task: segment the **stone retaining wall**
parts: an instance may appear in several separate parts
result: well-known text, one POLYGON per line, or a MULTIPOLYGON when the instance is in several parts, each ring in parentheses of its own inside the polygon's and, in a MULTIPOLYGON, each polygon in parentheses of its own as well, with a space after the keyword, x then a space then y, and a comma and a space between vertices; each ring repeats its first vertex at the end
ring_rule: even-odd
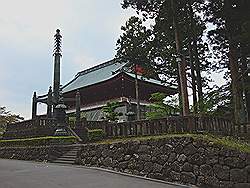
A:
POLYGON ((0 158, 11 159, 25 160, 40 161, 46 161, 44 162, 50 161, 56 158, 61 155, 65 152, 69 150, 71 146, 42 146, 38 147, 0 147, 0 158))
POLYGON ((209 142, 186 137, 187 138, 175 138, 146 141, 133 141, 121 143, 107 144, 100 144, 84 145, 78 155, 77 162, 82 165, 99 167, 111 169, 117 171, 143 176, 174 182, 181 182, 185 184, 191 184, 203 187, 242 187, 246 188, 250 187, 250 154, 245 153, 221 147, 209 142))

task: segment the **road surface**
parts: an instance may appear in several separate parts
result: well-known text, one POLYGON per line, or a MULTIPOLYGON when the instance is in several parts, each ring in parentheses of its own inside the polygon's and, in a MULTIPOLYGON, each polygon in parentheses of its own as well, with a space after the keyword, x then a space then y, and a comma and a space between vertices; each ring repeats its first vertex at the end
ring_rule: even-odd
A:
POLYGON ((0 188, 179 188, 184 186, 173 185, 161 183, 133 177, 126 176, 119 174, 93 169, 81 167, 73 166, 65 166, 48 163, 39 163, 33 162, 12 160, 8 160, 0 159, 0 188))

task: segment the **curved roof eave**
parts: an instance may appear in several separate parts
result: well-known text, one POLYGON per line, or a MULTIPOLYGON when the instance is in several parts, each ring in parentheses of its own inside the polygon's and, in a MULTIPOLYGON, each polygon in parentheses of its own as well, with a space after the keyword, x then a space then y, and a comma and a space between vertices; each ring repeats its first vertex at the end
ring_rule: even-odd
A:
MULTIPOLYGON (((77 73, 75 77, 69 82, 63 86, 62 91, 64 93, 65 93, 78 89, 86 87, 92 85, 100 83, 113 78, 114 77, 123 72, 125 74, 133 78, 135 78, 135 74, 127 72, 121 69, 127 64, 125 63, 117 62, 114 60, 112 60, 101 64, 77 73)), ((165 87, 171 90, 176 90, 178 89, 168 86, 167 86, 160 81, 161 80, 157 80, 150 78, 146 78, 142 76, 138 75, 139 80, 165 87)))

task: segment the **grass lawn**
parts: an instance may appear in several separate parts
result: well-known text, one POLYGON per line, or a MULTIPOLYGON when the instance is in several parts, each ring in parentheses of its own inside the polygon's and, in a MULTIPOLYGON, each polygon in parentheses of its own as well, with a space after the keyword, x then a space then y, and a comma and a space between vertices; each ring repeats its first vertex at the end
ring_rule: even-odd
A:
POLYGON ((72 136, 49 136, 45 137, 40 137, 34 138, 20 139, 4 140, 0 140, 0 147, 16 147, 21 146, 19 147, 30 146, 38 146, 49 145, 66 144, 72 144, 76 143, 76 138, 72 136))
POLYGON ((154 136, 149 136, 133 137, 125 138, 109 139, 97 142, 94 143, 105 144, 109 144, 121 142, 135 141, 154 140, 162 139, 166 138, 183 137, 191 137, 195 140, 199 140, 198 139, 207 141, 211 143, 223 146, 229 148, 238 150, 244 152, 250 153, 250 145, 249 143, 238 140, 231 137, 226 137, 216 136, 209 134, 191 134, 185 133, 187 134, 170 134, 154 136))

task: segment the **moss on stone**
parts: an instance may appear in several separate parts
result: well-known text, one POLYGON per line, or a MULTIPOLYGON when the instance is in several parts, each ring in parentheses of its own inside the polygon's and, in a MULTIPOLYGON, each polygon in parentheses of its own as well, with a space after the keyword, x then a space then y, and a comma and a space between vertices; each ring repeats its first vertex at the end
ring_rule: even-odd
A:
POLYGON ((130 137, 124 138, 109 139, 98 142, 95 143, 102 144, 110 144, 120 142, 138 141, 151 140, 157 140, 171 138, 176 138, 191 137, 196 140, 198 139, 207 141, 208 142, 211 144, 213 144, 223 146, 227 148, 233 149, 244 152, 250 153, 250 146, 247 142, 241 141, 232 137, 227 136, 227 137, 211 135, 212 134, 195 134, 184 133, 180 134, 169 134, 153 136, 130 137))
POLYGON ((72 136, 49 136, 45 137, 40 137, 34 138, 20 139, 4 140, 0 140, 0 147, 8 147, 25 146, 36 146, 49 145, 66 144, 72 144, 76 143, 76 138, 72 136))

